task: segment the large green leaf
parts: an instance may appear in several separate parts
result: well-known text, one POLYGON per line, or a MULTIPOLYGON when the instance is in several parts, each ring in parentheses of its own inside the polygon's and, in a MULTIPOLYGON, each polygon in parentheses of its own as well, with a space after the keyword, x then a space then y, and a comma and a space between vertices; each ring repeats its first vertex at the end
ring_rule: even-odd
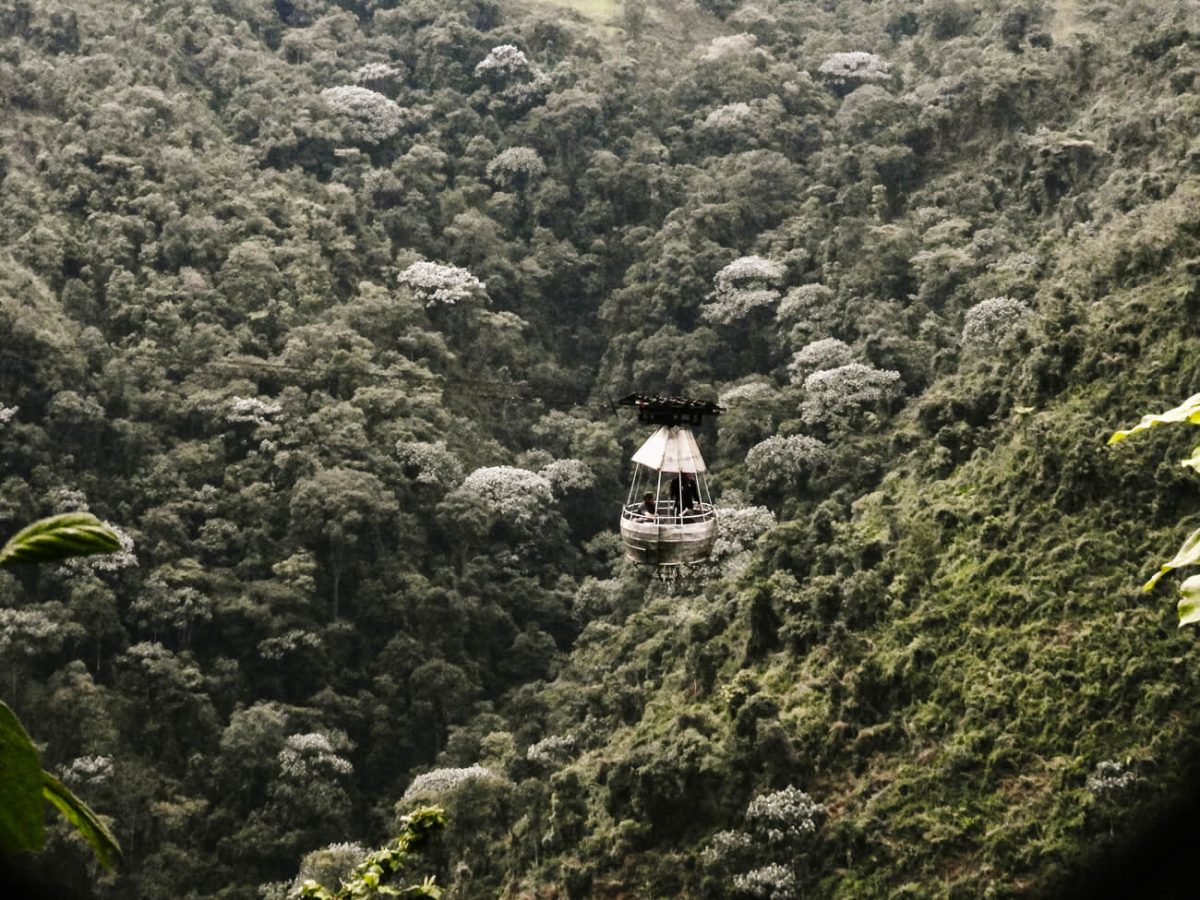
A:
POLYGON ((34 745, 14 713, 6 704, 0 701, 0 851, 9 852, 36 851, 42 849, 44 838, 44 809, 41 787, 42 772, 34 745))
POLYGON ((1200 393, 1189 398, 1177 407, 1158 415, 1151 414, 1144 416, 1138 424, 1130 429, 1115 432, 1108 440, 1109 445, 1117 443, 1134 434, 1160 425, 1187 421, 1193 424, 1200 424, 1200 393))
POLYGON ((90 513, 74 512, 42 519, 26 527, 10 539, 0 551, 0 566, 25 563, 40 563, 56 561, 71 557, 113 552, 120 549, 120 543, 115 533, 90 513))
POLYGON ((1196 529, 1186 540, 1174 557, 1168 562, 1163 564, 1157 573, 1144 584, 1143 591, 1149 591, 1154 587, 1163 575, 1175 569, 1200 563, 1200 529, 1196 529))
POLYGON ((63 784, 47 772, 41 772, 42 793, 48 801, 57 807, 92 847, 103 865, 110 868, 115 858, 119 857, 122 851, 116 838, 90 808, 63 784))
POLYGON ((1184 581, 1180 587, 1181 599, 1178 604, 1179 626, 1200 623, 1200 575, 1193 575, 1184 581))

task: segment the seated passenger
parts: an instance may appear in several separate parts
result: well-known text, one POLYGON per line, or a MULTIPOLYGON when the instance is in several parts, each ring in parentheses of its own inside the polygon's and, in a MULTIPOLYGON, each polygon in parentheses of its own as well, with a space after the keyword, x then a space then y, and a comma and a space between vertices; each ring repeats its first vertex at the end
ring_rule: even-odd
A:
POLYGON ((657 506, 655 496, 653 492, 646 492, 643 497, 643 501, 637 512, 640 517, 651 519, 657 518, 657 506))

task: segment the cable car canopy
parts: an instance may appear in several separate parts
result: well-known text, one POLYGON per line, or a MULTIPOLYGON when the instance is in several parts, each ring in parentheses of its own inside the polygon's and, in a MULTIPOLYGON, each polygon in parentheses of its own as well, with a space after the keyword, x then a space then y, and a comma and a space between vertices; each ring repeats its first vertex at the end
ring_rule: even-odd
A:
POLYGON ((632 457, 632 461, 648 468, 664 472, 680 473, 685 472, 699 473, 708 471, 693 434, 689 428, 663 425, 641 447, 632 457))

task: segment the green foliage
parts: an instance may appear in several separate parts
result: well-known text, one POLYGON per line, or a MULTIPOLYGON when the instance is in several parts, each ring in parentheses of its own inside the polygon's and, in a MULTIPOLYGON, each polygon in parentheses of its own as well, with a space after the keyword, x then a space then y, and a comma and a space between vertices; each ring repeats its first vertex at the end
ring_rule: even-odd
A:
MULTIPOLYGON (((1132 429, 1117 431, 1108 440, 1109 445, 1117 443, 1134 434, 1165 424, 1185 422, 1192 424, 1200 424, 1200 394, 1193 396, 1175 408, 1158 415, 1148 414, 1132 429)), ((1143 585, 1143 590, 1150 591, 1165 574, 1180 568, 1200 564, 1200 528, 1188 537, 1172 559, 1162 564, 1159 570, 1143 585)), ((1200 623, 1200 576, 1191 576, 1180 585, 1181 598, 1178 604, 1179 626, 1200 623)), ((1181 465, 1200 471, 1200 447, 1196 447, 1190 458, 1183 461, 1181 465)))
MULTIPOLYGON (((1191 644, 1125 583, 1147 548, 1167 541, 1200 492, 1173 461, 1095 453, 1101 423, 1199 377, 1190 326, 1200 308, 1194 9, 1188 3, 864 2, 630 4, 636 41, 610 25, 621 4, 580 2, 591 23, 536 3, 98 1, 75 8, 33 0, 0 17, 0 524, 85 508, 137 523, 138 566, 65 565, 0 573, 0 673, 9 702, 46 742, 43 764, 108 814, 131 858, 97 890, 116 895, 248 897, 333 841, 379 845, 395 803, 419 771, 483 766, 503 776, 447 797, 465 808, 427 859, 449 894, 707 896, 776 887, 823 896, 1055 894, 1058 874, 1129 831, 1180 778, 1200 721, 1191 644), (633 388, 735 398, 729 413, 699 436, 726 521, 719 558, 665 583, 623 563, 612 517, 641 427, 612 417, 604 398, 633 388), (741 834, 750 802, 801 783, 828 811, 817 850, 792 866, 794 886, 764 857, 723 869, 694 863, 714 833, 741 834), (898 375, 897 390, 833 419, 817 410, 806 377, 851 362, 898 375), (772 262, 769 281, 729 280, 723 295, 745 313, 734 329, 703 319, 721 271, 748 257, 772 262), (495 504, 462 476, 483 470, 536 472, 553 486, 495 504), (1023 326, 982 342, 973 325, 988 298, 1009 298, 1023 326), (1137 777, 1115 803, 1089 793, 1088 774, 1114 759, 1137 777), (415 283, 422 261, 437 261, 443 281, 415 283)), ((53 874, 85 891, 87 862, 52 819, 53 874)))
POLYGON ((327 900, 350 900, 356 898, 383 896, 399 896, 422 897, 438 900, 444 892, 435 883, 434 876, 426 876, 420 883, 403 887, 386 883, 411 865, 413 855, 423 849, 437 833, 444 829, 446 822, 445 813, 438 807, 420 807, 402 818, 399 824, 399 833, 384 847, 369 854, 342 883, 336 892, 309 879, 301 887, 299 896, 327 900))
POLYGON ((0 804, 0 845, 6 853, 40 850, 44 842, 43 830, 44 808, 42 785, 43 775, 33 743, 10 708, 0 700, 0 788, 3 792, 0 804))

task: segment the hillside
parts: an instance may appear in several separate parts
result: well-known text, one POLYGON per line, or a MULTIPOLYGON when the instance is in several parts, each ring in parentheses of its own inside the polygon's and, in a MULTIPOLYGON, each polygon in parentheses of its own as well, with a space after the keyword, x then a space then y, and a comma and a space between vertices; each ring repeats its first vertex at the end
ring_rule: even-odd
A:
POLYGON ((87 508, 122 531, 126 553, 0 577, 1 692, 39 744, 43 762, 112 823, 127 859, 103 873, 61 823, 28 871, 76 896, 285 898, 308 876, 331 886, 419 802, 445 806, 450 828, 422 864, 453 897, 1052 897, 1072 894, 1197 789, 1200 666, 1193 629, 1177 629, 1172 586, 1144 595, 1139 585, 1198 523, 1200 480, 1179 465, 1194 436, 1166 428, 1107 449, 1109 433, 1196 393, 1200 262, 1200 13, 1194 3, 914 0, 650 5, 619 27, 533 3, 204 0, 79 4, 30 0, 0 13, 0 534, 52 512, 87 508), (643 428, 609 404, 634 389, 719 399, 726 412, 699 432, 722 519, 714 558, 672 577, 623 562, 616 520, 643 428))

